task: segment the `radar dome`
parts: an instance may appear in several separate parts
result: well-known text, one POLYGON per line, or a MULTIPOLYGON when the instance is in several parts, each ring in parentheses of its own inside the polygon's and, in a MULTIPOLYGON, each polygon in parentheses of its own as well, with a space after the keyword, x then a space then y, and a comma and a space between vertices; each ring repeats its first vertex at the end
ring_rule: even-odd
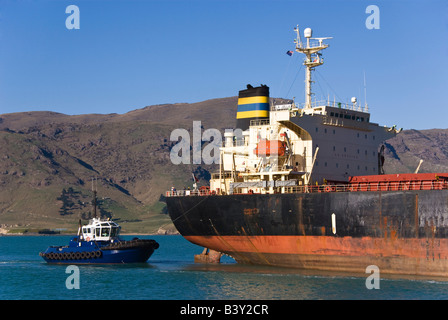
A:
POLYGON ((311 38, 312 36, 312 29, 310 28, 306 28, 304 31, 304 36, 307 38, 311 38))

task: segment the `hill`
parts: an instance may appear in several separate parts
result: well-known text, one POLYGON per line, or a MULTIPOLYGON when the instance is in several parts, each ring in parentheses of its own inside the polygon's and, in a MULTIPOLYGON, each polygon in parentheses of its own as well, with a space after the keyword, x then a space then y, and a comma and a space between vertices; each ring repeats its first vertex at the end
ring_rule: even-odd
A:
POLYGON ((399 173, 414 172, 421 160, 423 160, 419 172, 448 172, 448 129, 432 129, 428 130, 406 130, 385 142, 386 150, 385 154, 386 158, 385 169, 386 173, 399 173))
MULTIPOLYGON (((124 232, 143 233, 154 233, 162 226, 164 230, 175 231, 166 213, 163 197, 164 192, 171 187, 192 186, 191 172, 195 172, 200 184, 207 184, 211 171, 218 169, 208 165, 173 165, 169 157, 171 148, 176 142, 170 141, 170 134, 174 129, 185 128, 191 133, 193 121, 201 121, 202 129, 215 128, 223 132, 225 128, 234 128, 237 103, 237 97, 230 97, 189 104, 185 103, 157 105, 131 111, 125 114, 106 114, 68 115, 47 111, 14 113, 0 115, 0 147, 3 152, 0 158, 0 226, 21 230, 51 229, 56 228, 75 230, 80 218, 87 219, 92 213, 92 179, 95 179, 99 198, 99 205, 102 215, 115 217, 122 226, 124 232)), ((442 171, 448 172, 448 128, 427 130, 407 130, 386 142, 386 173, 413 172, 422 158, 424 161, 419 172, 442 171)))
POLYGON ((66 115, 47 111, 5 114, 0 116, 0 147, 3 151, 0 161, 0 224, 20 230, 31 230, 49 228, 76 229, 79 218, 88 218, 92 210, 92 179, 95 178, 100 200, 99 205, 103 215, 113 215, 120 223, 125 232, 154 233, 162 226, 167 231, 175 231, 164 209, 163 194, 173 186, 191 185, 192 170, 204 185, 209 177, 209 165, 172 165, 169 156, 171 147, 177 142, 170 142, 170 133, 177 128, 185 128, 191 132, 193 120, 200 120, 203 128, 215 128, 222 130, 227 127, 233 127, 237 97, 231 97, 190 104, 186 103, 150 106, 120 115, 114 114, 66 115))

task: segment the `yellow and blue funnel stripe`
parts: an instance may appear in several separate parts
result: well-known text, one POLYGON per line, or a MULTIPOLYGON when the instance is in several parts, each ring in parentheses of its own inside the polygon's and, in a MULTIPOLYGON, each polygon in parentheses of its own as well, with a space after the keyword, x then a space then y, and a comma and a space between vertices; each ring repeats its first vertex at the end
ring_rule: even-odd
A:
POLYGON ((237 119, 250 118, 262 118, 269 117, 269 96, 255 96, 253 97, 247 97, 239 98, 238 100, 237 119))
POLYGON ((239 91, 238 99, 237 116, 236 115, 237 128, 244 130, 242 131, 249 129, 251 120, 262 119, 269 119, 269 89, 266 85, 262 85, 258 87, 254 87, 250 85, 247 85, 247 89, 239 91))

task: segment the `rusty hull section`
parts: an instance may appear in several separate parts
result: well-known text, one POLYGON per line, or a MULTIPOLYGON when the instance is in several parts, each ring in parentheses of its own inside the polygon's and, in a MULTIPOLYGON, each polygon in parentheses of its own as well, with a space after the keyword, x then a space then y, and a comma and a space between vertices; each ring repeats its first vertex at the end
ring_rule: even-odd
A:
POLYGON ((178 230, 186 239, 198 245, 231 255, 240 263, 258 264, 310 269, 361 272, 369 265, 377 265, 383 273, 440 276, 448 276, 448 190, 421 190, 417 191, 340 192, 333 193, 254 195, 238 195, 195 197, 175 197, 167 198, 168 211, 178 230))
POLYGON ((258 236, 252 237, 230 236, 221 237, 217 236, 202 237, 198 236, 187 236, 186 239, 198 245, 214 248, 216 250, 231 255, 238 263, 257 264, 320 270, 325 270, 363 273, 367 266, 372 265, 378 266, 382 273, 439 276, 448 276, 448 239, 436 239, 429 241, 425 239, 365 238, 318 236, 258 236))

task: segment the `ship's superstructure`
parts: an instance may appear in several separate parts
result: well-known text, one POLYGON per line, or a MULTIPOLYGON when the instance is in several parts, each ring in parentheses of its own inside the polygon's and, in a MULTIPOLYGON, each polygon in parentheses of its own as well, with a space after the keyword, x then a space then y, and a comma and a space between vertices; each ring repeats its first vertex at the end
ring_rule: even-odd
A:
POLYGON ((288 187, 305 186, 315 184, 348 182, 350 176, 361 175, 373 175, 381 173, 382 162, 379 153, 379 145, 385 140, 394 136, 397 132, 394 127, 383 127, 371 122, 367 106, 361 107, 353 97, 351 104, 322 101, 312 102, 311 76, 314 68, 324 63, 321 51, 329 46, 322 41, 332 38, 311 38, 312 32, 310 28, 305 29, 306 44, 302 43, 297 26, 296 51, 305 54, 304 64, 306 68, 306 101, 302 104, 293 103, 269 106, 269 88, 264 85, 255 88, 250 85, 239 93, 237 117, 237 129, 227 131, 224 135, 224 145, 221 149, 221 167, 219 172, 214 174, 210 183, 210 188, 220 194, 243 193, 263 193, 286 192, 288 187))

